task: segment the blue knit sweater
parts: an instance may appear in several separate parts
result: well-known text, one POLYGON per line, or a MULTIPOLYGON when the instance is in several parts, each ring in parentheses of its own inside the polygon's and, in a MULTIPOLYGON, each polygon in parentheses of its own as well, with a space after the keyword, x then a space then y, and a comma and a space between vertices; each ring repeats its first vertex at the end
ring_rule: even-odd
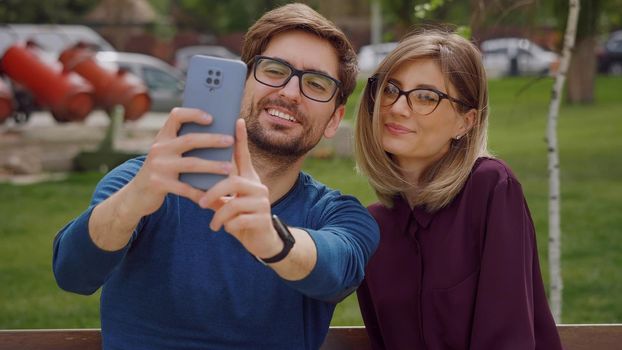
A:
POLYGON ((324 340, 336 302, 354 290, 364 276, 364 267, 378 245, 378 229, 376 223, 356 199, 327 188, 302 172, 294 187, 287 195, 272 206, 272 210, 289 226, 304 228, 312 237, 317 247, 317 263, 310 275, 299 281, 287 281, 280 278, 274 271, 258 262, 234 237, 223 231, 214 233, 208 226, 214 212, 199 207, 185 198, 169 194, 159 210, 141 220, 127 246, 118 252, 106 252, 95 246, 89 236, 88 223, 93 207, 113 194, 133 178, 144 162, 144 156, 129 161, 109 173, 97 186, 90 207, 81 215, 60 230, 54 242, 53 268, 58 285, 65 290, 81 294, 91 294, 103 286, 101 297, 101 322, 104 349, 318 349, 324 340))

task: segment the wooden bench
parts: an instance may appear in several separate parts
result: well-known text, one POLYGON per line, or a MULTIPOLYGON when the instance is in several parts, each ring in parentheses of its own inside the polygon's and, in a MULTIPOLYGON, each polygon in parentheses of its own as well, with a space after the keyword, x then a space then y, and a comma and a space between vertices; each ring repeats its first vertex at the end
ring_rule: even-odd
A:
MULTIPOLYGON (((40 330, 0 330, 0 350, 90 350, 101 349, 101 335, 99 329, 42 329, 40 330)), ((571 324, 567 325, 557 325, 565 350, 612 350, 622 348, 622 324, 590 324, 584 325, 571 324)), ((320 350, 370 350, 368 339, 363 327, 331 327, 325 342, 320 350)))

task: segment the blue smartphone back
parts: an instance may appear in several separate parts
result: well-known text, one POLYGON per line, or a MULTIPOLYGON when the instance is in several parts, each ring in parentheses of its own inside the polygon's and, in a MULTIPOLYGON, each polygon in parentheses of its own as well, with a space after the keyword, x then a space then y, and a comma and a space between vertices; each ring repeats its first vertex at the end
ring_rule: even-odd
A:
MULTIPOLYGON (((181 135, 192 133, 205 133, 234 135, 235 129, 235 123, 239 116, 247 71, 247 67, 242 61, 218 58, 209 56, 196 55, 191 58, 189 66, 183 97, 183 107, 200 109, 212 115, 214 121, 209 125, 201 125, 194 123, 184 123, 177 134, 181 135)), ((207 190, 220 180, 225 179, 225 175, 205 173, 181 173, 180 180, 200 189, 207 190)), ((187 156, 219 161, 231 161, 232 157, 233 147, 226 148, 215 148, 195 149, 187 152, 182 155, 187 156)))

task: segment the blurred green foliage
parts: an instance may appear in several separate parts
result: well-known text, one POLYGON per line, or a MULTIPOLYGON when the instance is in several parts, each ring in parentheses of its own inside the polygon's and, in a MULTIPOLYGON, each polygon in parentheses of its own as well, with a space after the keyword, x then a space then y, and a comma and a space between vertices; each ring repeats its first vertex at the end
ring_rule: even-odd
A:
POLYGON ((98 4, 99 0, 51 0, 47 1, 33 0, 0 0, 0 23, 30 23, 43 24, 47 23, 58 24, 72 24, 82 22, 82 16, 98 4))
POLYGON ((232 32, 244 32, 265 12, 278 6, 291 2, 284 0, 257 0, 253 1, 239 0, 230 0, 226 1, 212 0, 179 0, 175 2, 177 8, 183 15, 184 21, 178 21, 178 27, 190 27, 197 30, 207 30, 215 34, 222 34, 232 32))
MULTIPOLYGON (((481 24, 488 27, 503 26, 519 26, 528 27, 543 26, 564 28, 567 14, 568 0, 541 0, 518 2, 511 0, 357 0, 362 1, 377 1, 381 3, 386 40, 396 40, 413 25, 423 22, 444 23, 451 23, 457 26, 471 26, 476 19, 481 20, 481 24)), ((148 0, 161 17, 149 30, 167 38, 178 30, 191 29, 215 35, 246 31, 252 23, 268 10, 293 1, 289 0, 231 0, 227 1, 211 0, 148 0)), ((83 16, 99 4, 102 0, 0 0, 0 22, 5 23, 72 24, 83 23, 83 16)), ((581 0, 583 15, 580 26, 586 30, 595 30, 602 33, 622 26, 622 0, 581 0), (591 27, 590 23, 599 23, 591 27)), ((322 12, 319 0, 301 1, 322 12)))

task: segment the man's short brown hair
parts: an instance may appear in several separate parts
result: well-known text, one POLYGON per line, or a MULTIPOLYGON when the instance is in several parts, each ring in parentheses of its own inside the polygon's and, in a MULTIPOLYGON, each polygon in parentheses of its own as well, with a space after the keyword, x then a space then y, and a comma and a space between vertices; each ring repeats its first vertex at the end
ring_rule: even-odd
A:
POLYGON ((328 41, 335 48, 338 58, 339 67, 338 78, 342 83, 336 101, 336 106, 344 104, 356 86, 356 77, 358 70, 356 53, 344 33, 333 23, 305 4, 293 3, 272 10, 266 13, 256 22, 251 27, 245 35, 244 40, 241 59, 250 65, 254 57, 261 54, 267 47, 273 36, 284 32, 294 30, 300 30, 308 32, 328 41))

